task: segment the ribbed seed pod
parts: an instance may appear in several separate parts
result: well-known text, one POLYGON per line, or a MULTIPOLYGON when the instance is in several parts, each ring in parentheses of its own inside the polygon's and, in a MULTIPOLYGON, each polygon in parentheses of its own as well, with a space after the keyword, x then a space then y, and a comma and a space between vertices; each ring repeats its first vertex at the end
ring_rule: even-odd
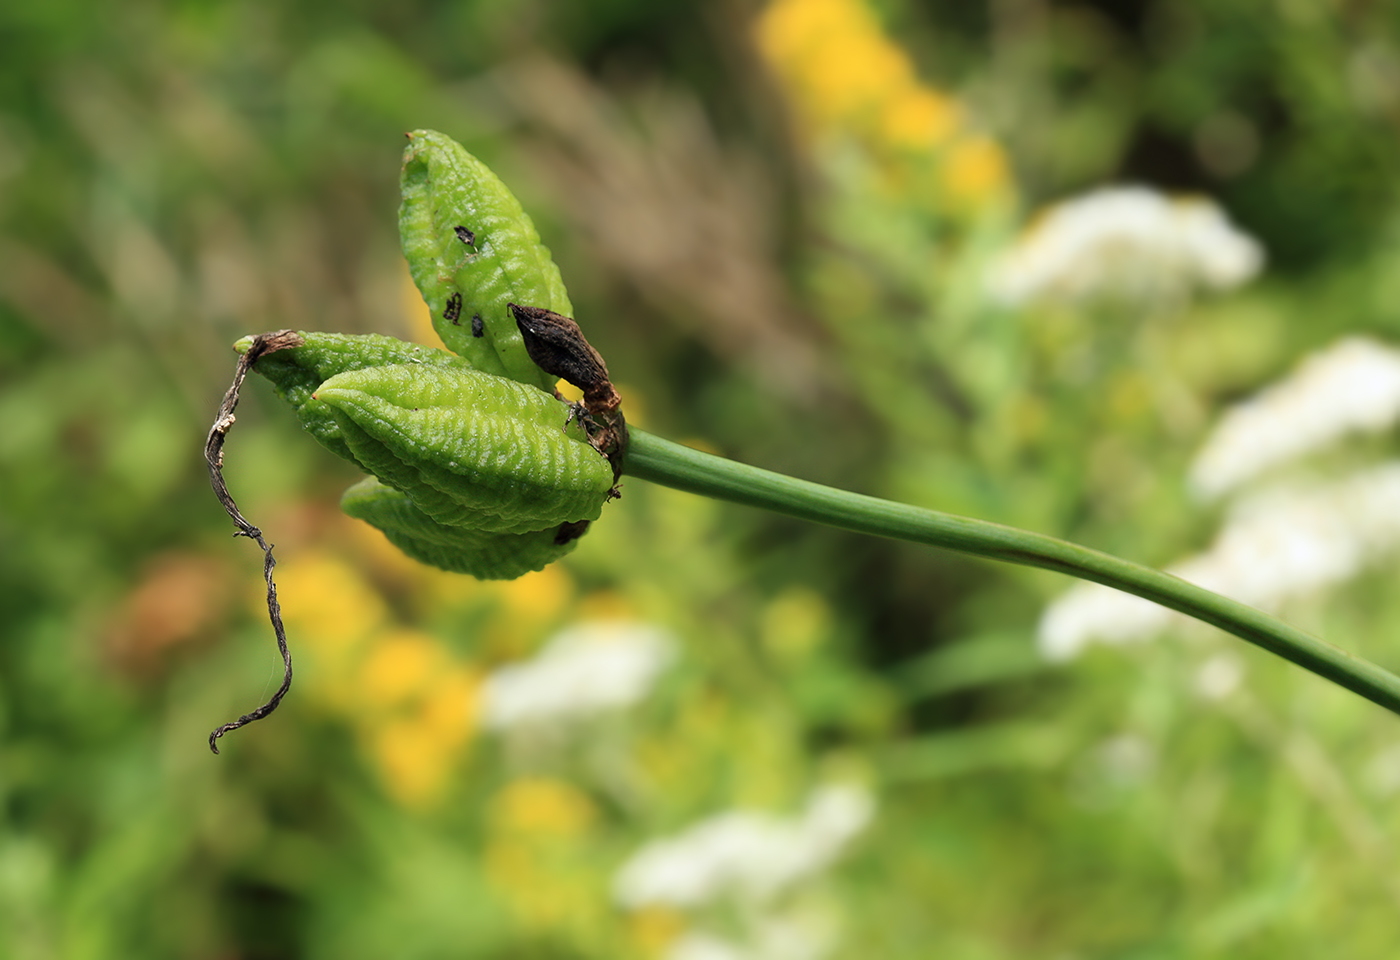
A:
POLYGON ((574 549, 579 541, 575 538, 559 544, 560 532, 554 527, 523 534, 491 533, 440 524, 416 507, 406 495, 371 476, 346 490, 340 504, 345 513, 373 525, 406 554, 422 562, 453 572, 468 574, 481 579, 513 579, 525 573, 538 570, 574 549))
POLYGON ((536 388, 479 372, 425 364, 379 366, 342 373, 319 385, 314 396, 334 410, 342 438, 362 467, 405 493, 416 506, 441 525, 471 527, 484 532, 522 533, 598 517, 613 483, 612 468, 575 423, 564 432, 569 406, 536 388))
MULTIPOLYGON (((472 369, 467 361, 437 349, 409 343, 385 336, 300 332, 303 345, 270 353, 260 358, 253 369, 271 381, 277 394, 293 406, 303 427, 330 450, 353 462, 358 462, 345 443, 332 409, 312 395, 322 382, 343 372, 391 364, 423 364, 461 370, 472 369)), ((234 344, 239 353, 246 352, 254 338, 246 337, 234 344)))
POLYGON ((572 316, 572 308, 557 268, 530 219, 508 188, 484 165, 451 138, 430 129, 410 132, 401 172, 400 240, 414 281, 430 309, 435 329, 449 349, 470 361, 475 368, 552 391, 555 379, 538 368, 528 357, 507 303, 527 304, 572 316))
MULTIPOLYGON (((558 270, 516 198, 491 171, 450 138, 428 129, 411 133, 402 168, 401 239, 413 278, 430 309, 436 330, 454 355, 376 335, 299 334, 302 343, 263 354, 254 366, 295 409, 302 424, 320 443, 380 478, 353 487, 342 502, 346 512, 374 524, 407 553, 427 563, 485 578, 510 578, 541 567, 571 549, 612 491, 616 473, 598 450, 598 413, 589 407, 593 444, 578 423, 568 427, 569 407, 551 396, 556 377, 533 362, 510 307, 569 316, 573 311, 558 270)), ((616 458, 620 445, 605 444, 616 458)), ((249 350, 249 337, 237 349, 249 350)))

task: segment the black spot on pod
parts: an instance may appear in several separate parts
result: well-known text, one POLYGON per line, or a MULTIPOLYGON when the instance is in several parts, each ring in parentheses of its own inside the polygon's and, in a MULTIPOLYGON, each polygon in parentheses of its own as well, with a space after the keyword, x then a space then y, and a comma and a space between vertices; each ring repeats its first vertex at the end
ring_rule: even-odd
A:
POLYGON ((587 519, 573 522, 565 522, 558 527, 553 541, 555 545, 563 545, 579 538, 585 533, 590 523, 587 519))
POLYGON ((474 232, 464 226, 459 225, 453 228, 458 239, 464 244, 475 249, 475 236, 474 232))
POLYGON ((471 325, 472 336, 478 338, 484 336, 484 326, 483 321, 479 313, 473 315, 471 325))
POLYGON ((460 292, 455 292, 448 298, 443 315, 444 319, 450 321, 454 324, 459 324, 459 319, 461 312, 463 299, 460 292))

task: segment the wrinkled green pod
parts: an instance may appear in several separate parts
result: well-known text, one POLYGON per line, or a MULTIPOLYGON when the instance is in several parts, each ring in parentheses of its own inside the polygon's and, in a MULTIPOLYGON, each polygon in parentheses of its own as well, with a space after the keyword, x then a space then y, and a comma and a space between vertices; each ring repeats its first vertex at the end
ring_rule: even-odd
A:
POLYGON ((488 168, 451 138, 432 130, 414 130, 404 154, 401 181, 402 199, 399 216, 402 247, 412 276, 431 312, 434 326, 446 346, 479 369, 552 391, 555 379, 530 361, 507 305, 511 302, 548 309, 571 317, 574 313, 558 270, 532 222, 512 193, 488 168), (474 335, 473 318, 480 316, 479 336, 474 335), (458 227, 470 232, 471 242, 466 242, 458 227))
POLYGON ((610 464, 587 440, 577 422, 564 429, 570 407, 536 388, 477 371, 424 364, 397 364, 344 372, 319 385, 314 396, 334 410, 341 435, 357 461, 367 470, 403 492, 435 522, 495 533, 525 533, 573 521, 597 519, 614 481, 610 464))
MULTIPOLYGON (((391 364, 423 364, 470 370, 469 362, 440 350, 405 342, 386 336, 298 332, 304 342, 301 346, 276 351, 262 356, 252 368, 271 381, 277 395, 293 406, 303 427, 327 448, 348 460, 358 462, 342 438, 339 425, 331 408, 312 396, 322 382, 343 372, 391 364)), ((246 337, 234 344, 239 354, 247 351, 254 338, 246 337)))
POLYGON ((482 579, 512 579, 543 567, 573 550, 579 541, 576 537, 559 544, 560 532, 556 526, 524 534, 492 533, 440 524, 416 507, 406 495, 371 476, 346 490, 341 501, 343 512, 376 527, 403 552, 419 561, 448 571, 467 574, 482 579))

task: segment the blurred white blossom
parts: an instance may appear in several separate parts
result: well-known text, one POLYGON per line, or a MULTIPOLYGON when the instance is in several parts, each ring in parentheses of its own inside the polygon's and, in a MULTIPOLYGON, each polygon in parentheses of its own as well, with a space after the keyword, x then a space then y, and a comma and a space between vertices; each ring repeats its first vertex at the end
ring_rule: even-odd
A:
POLYGON ((1080 805, 1088 809, 1105 810, 1122 802, 1150 781, 1159 764, 1159 755, 1155 745, 1139 733, 1123 732, 1089 746, 1077 758, 1069 772, 1070 776, 1066 783, 1070 797, 1080 805))
POLYGON ((1078 655, 1094 640, 1110 645, 1122 645, 1146 639, 1163 632, 1172 622, 1173 612, 1150 601, 1093 583, 1081 582, 1072 587, 1049 605, 1040 618, 1036 640, 1043 656, 1050 661, 1066 661, 1078 655))
MULTIPOLYGON (((1227 523, 1208 551, 1169 567, 1169 572, 1198 585, 1266 611, 1278 610, 1287 600, 1342 583, 1395 551, 1400 544, 1400 462, 1393 461, 1311 489, 1282 488, 1261 492, 1235 504, 1227 523)), ((1077 655, 1093 640, 1115 645, 1144 640, 1160 633, 1183 618, 1153 603, 1095 584, 1078 584, 1052 603, 1041 617, 1037 643, 1046 659, 1067 660, 1077 655)))
POLYGON ((868 791, 850 786, 826 786, 813 793, 799 818, 785 818, 749 811, 729 811, 696 824, 678 835, 648 843, 621 867, 614 881, 614 896, 625 907, 667 906, 692 909, 731 895, 748 902, 761 902, 826 869, 870 822, 876 805, 868 791))
POLYGON ((689 931, 674 942, 665 954, 666 960, 817 960, 829 953, 833 945, 835 932, 830 921, 824 923, 809 916, 791 917, 765 917, 753 924, 754 928, 741 943, 703 930, 689 931))
POLYGON ((498 669, 487 677, 482 692, 481 716, 484 727, 500 730, 560 725, 591 715, 622 709, 643 699, 674 656, 676 645, 670 634, 656 627, 638 623, 605 621, 578 625, 559 633, 532 659, 498 669))
POLYGON ((1098 781, 1101 788, 1120 790, 1138 785, 1149 778, 1158 764, 1157 751, 1153 744, 1142 736, 1132 733, 1121 733, 1108 738, 1095 746, 1086 758, 1092 769, 1091 774, 1098 781))
POLYGON ((749 960, 751 955, 748 950, 729 940, 706 932, 689 932, 680 937, 670 946, 665 955, 667 960, 749 960))
POLYGON ((1236 690, 1244 678, 1245 668, 1243 662, 1237 657, 1229 653, 1221 652, 1210 657, 1198 669, 1195 679, 1195 690, 1202 699, 1209 701, 1222 701, 1236 690))
POLYGON ((1207 499, 1220 496, 1274 467, 1316 451, 1349 434, 1381 432, 1400 422, 1400 352, 1364 337, 1350 337, 1306 358, 1289 377, 1272 385, 1250 399, 1229 409, 1199 451, 1190 469, 1190 483, 1196 492, 1207 499))
POLYGON ((1400 792, 1400 744, 1393 744, 1373 755, 1362 771, 1362 778, 1366 785, 1375 796, 1382 799, 1388 799, 1400 792))
POLYGON ((1012 305, 1032 301, 1075 301, 1109 297, 1137 303, 1172 301, 1201 288, 1221 290, 1238 286, 1256 275, 1263 262, 1263 250, 1254 239, 1236 229, 1212 200, 1196 197, 1173 198, 1143 186, 1105 187, 1050 207, 1037 218, 993 268, 988 279, 992 296, 1012 305))

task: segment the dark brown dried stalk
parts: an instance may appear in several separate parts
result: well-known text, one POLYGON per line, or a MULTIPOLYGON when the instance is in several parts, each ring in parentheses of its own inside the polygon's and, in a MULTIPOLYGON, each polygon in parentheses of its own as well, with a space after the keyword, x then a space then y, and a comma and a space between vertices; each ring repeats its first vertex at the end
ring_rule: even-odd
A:
POLYGON ((269 353, 302 345, 303 339, 293 331, 283 330, 257 336, 238 363, 233 381, 224 397, 215 420, 206 439, 205 456, 214 492, 228 514, 238 528, 234 535, 248 537, 256 542, 264 552, 264 575, 267 586, 267 606, 285 668, 282 684, 267 702, 253 711, 215 729, 209 736, 209 745, 212 752, 218 755, 217 740, 231 731, 267 716, 275 710, 290 688, 293 674, 292 664, 273 576, 276 563, 270 546, 260 530, 243 517, 222 476, 222 449, 227 435, 235 421, 234 410, 238 403, 240 389, 248 371, 259 358, 269 353))

